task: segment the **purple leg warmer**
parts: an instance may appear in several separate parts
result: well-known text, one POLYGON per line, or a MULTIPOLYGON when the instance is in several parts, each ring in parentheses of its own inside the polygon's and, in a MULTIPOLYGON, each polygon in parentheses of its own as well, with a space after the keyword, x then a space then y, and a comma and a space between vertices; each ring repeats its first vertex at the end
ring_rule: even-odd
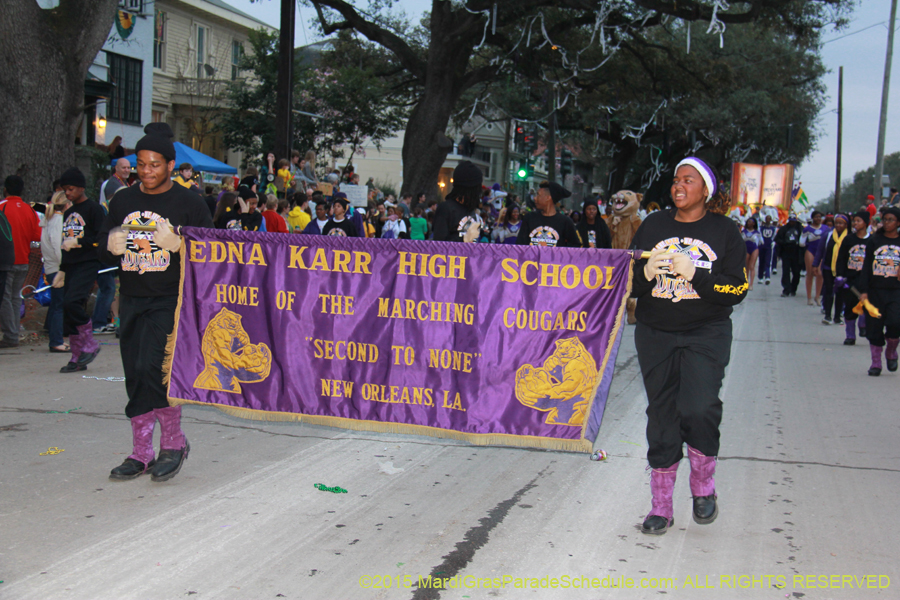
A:
POLYGON ((648 516, 656 515, 669 519, 673 519, 673 495, 677 472, 678 467, 678 463, 676 463, 668 468, 651 470, 651 482, 652 508, 648 516))
POLYGON ((131 424, 133 432, 133 453, 128 457, 147 465, 155 458, 153 443, 153 436, 156 420, 156 415, 153 411, 131 418, 131 424))
POLYGON ((715 485, 714 476, 716 468, 716 457, 710 457, 705 455, 688 445, 688 454, 691 466, 690 485, 692 496, 697 497, 702 497, 715 495, 715 485))
POLYGON ((153 414, 159 419, 161 431, 160 450, 182 450, 185 446, 185 437, 181 429, 181 416, 182 410, 181 406, 170 407, 159 409, 154 409, 153 414))

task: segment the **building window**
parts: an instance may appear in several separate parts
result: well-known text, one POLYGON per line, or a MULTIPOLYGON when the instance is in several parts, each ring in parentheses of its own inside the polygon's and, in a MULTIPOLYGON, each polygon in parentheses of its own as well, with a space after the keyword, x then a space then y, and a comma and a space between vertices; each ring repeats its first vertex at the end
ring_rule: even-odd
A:
POLYGON ((151 122, 165 122, 165 111, 153 110, 151 114, 151 122))
POLYGON ((233 40, 232 45, 232 55, 231 78, 234 81, 240 77, 240 63, 244 53, 244 46, 239 40, 233 40))
POLYGON ((166 24, 167 20, 167 16, 165 12, 157 10, 155 14, 153 49, 153 64, 154 68, 165 69, 166 24))
POLYGON ((107 119, 136 124, 141 124, 142 65, 142 61, 107 52, 107 59, 109 67, 109 82, 115 85, 108 102, 107 119))
POLYGON ((139 13, 143 12, 143 0, 120 0, 120 7, 125 10, 132 12, 139 13))
POLYGON ((206 58, 208 50, 209 40, 209 28, 202 26, 197 26, 196 49, 197 68, 196 77, 199 79, 206 77, 205 68, 206 58))

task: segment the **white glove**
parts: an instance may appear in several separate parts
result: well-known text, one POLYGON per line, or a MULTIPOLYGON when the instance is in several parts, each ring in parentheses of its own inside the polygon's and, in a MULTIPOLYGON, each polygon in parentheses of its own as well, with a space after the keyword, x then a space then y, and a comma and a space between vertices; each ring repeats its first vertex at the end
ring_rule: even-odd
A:
POLYGON ((108 237, 107 250, 114 255, 119 256, 124 254, 126 250, 128 233, 124 231, 118 226, 110 231, 108 237))
POLYGON ((463 237, 463 242, 468 243, 472 243, 477 239, 480 232, 480 225, 477 221, 473 221, 469 226, 466 232, 463 237))
POLYGON ((672 258, 672 272, 680 276, 689 281, 691 281, 695 273, 696 269, 692 259, 686 254, 678 252, 674 254, 672 258))
POLYGON ((648 281, 654 280, 656 276, 660 274, 669 273, 669 262, 672 258, 674 254, 667 253, 660 249, 652 252, 645 265, 643 270, 645 276, 648 281))
POLYGON ((53 281, 51 285, 54 288, 60 288, 64 287, 65 281, 65 271, 58 271, 54 277, 53 281))
POLYGON ((247 201, 238 195, 237 202, 240 208, 241 214, 248 214, 249 209, 249 205, 247 201))
POLYGON ((157 223, 157 228, 153 235, 153 242, 160 248, 172 252, 177 252, 180 250, 182 241, 181 237, 175 234, 167 220, 161 218, 157 223))
POLYGON ((74 248, 79 248, 81 247, 78 242, 78 238, 72 237, 66 237, 63 241, 60 248, 64 251, 68 251, 74 248))

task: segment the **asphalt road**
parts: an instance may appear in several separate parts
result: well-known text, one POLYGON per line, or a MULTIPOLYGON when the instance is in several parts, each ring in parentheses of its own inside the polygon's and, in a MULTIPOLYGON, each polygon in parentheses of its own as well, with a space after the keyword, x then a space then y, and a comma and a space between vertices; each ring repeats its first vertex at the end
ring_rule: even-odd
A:
POLYGON ((868 346, 842 347, 843 327, 820 325, 821 314, 800 298, 782 299, 776 285, 758 286, 734 314, 735 342, 723 392, 725 407, 718 481, 720 516, 712 526, 692 523, 687 460, 682 465, 675 495, 675 527, 662 537, 642 536, 638 526, 649 508, 649 476, 645 468, 645 397, 635 358, 632 327, 627 329, 598 445, 611 455, 607 462, 592 462, 582 454, 487 447, 423 437, 353 432, 301 424, 241 420, 203 407, 185 407, 184 426, 193 449, 181 473, 169 482, 112 482, 106 475, 130 453, 130 426, 123 414, 124 388, 121 367, 114 337, 108 336, 102 354, 86 373, 59 375, 65 356, 47 354, 43 346, 0 352, 0 600, 93 599, 441 598, 629 599, 900 598, 900 564, 896 531, 900 485, 900 372, 868 378, 868 346), (348 489, 345 495, 314 489, 315 482, 348 489), (423 587, 428 577, 445 579, 446 589, 423 587), (52 446, 65 451, 41 456, 52 446))

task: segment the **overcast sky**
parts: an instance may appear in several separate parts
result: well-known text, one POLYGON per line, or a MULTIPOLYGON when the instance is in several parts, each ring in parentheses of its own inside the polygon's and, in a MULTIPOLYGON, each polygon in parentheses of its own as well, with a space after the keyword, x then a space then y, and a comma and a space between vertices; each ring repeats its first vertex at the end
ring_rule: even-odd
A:
MULTIPOLYGON (((844 65, 842 180, 851 179, 855 172, 865 169, 874 164, 876 155, 878 125, 887 36, 887 22, 890 16, 890 0, 864 0, 855 12, 850 26, 840 33, 828 32, 821 52, 825 66, 833 72, 825 75, 828 99, 819 120, 821 132, 817 151, 799 167, 798 176, 809 199, 816 202, 826 197, 834 189, 836 151, 838 67, 844 65)), ((900 53, 896 51, 892 66, 892 88, 885 149, 887 155, 900 149, 900 53)), ((280 17, 278 0, 262 0, 252 4, 249 0, 226 0, 237 8, 277 27, 280 17)), ((315 33, 308 23, 315 15, 314 9, 300 6, 295 41, 297 46, 315 41, 315 33)), ((431 6, 431 0, 401 0, 397 3, 409 16, 416 19, 431 6)), ((356 3, 365 7, 365 1, 356 3)), ((727 30, 724 43, 728 43, 727 30)))

